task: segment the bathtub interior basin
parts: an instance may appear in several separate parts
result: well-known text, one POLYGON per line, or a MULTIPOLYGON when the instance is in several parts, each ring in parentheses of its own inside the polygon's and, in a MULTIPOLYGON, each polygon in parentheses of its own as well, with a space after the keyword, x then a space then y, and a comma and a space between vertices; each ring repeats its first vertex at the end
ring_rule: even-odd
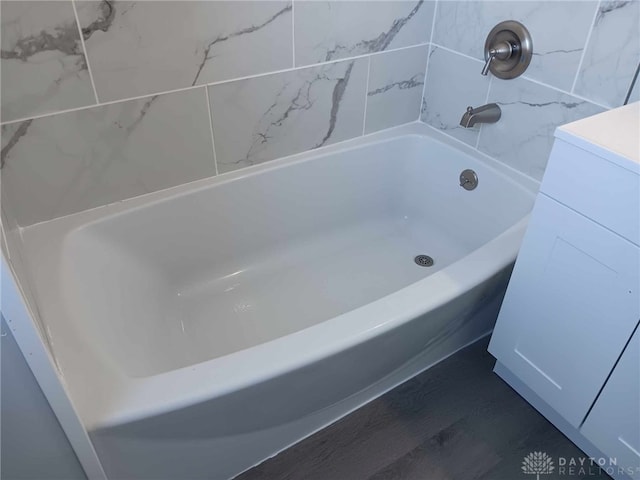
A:
MULTIPOLYGON (((237 370, 223 370, 230 358, 244 360, 253 373, 264 367, 270 353, 257 357, 242 352, 274 352, 290 347, 278 341, 340 317, 347 338, 350 326, 349 313, 374 303, 381 308, 399 291, 433 277, 455 283, 448 270, 525 219, 533 204, 532 189, 488 164, 429 135, 424 128, 350 142, 321 151, 302 154, 258 167, 66 217, 27 228, 23 236, 28 257, 38 305, 60 368, 78 397, 79 411, 92 426, 105 420, 108 415, 131 406, 132 399, 164 387, 163 408, 170 408, 172 385, 188 388, 187 374, 210 367, 209 386, 197 385, 201 393, 241 377, 237 370), (471 192, 459 187, 459 174, 468 167, 478 172, 479 186, 471 192), (414 260, 418 254, 433 257, 433 266, 419 266, 414 260)), ((425 283, 420 296, 425 302, 441 294, 437 283, 425 283)), ((372 322, 368 329, 380 328, 385 318, 372 322)), ((513 261, 518 245, 504 254, 513 261)), ((301 354, 316 347, 300 343, 301 354)), ((175 392, 175 397, 187 402, 185 392, 175 392)))

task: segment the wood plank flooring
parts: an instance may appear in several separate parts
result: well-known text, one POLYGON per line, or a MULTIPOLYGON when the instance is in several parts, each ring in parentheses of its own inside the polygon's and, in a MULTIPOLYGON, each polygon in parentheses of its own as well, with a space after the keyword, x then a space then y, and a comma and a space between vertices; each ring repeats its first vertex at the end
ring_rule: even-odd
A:
MULTIPOLYGON (((495 360, 486 350, 489 339, 483 339, 307 439, 239 476, 238 480, 535 480, 537 476, 521 472, 522 459, 532 451, 543 451, 553 457, 576 458, 587 456, 581 451, 496 375, 492 371, 495 360)), ((555 473, 540 475, 540 480, 610 479, 597 468, 582 472, 559 471, 556 466, 555 473)))

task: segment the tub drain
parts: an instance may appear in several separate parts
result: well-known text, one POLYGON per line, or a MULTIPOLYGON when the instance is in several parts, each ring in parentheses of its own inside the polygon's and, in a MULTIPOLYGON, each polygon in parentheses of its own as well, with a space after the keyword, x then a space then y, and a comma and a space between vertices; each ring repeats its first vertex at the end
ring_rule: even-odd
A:
POLYGON ((425 267, 429 267, 433 266, 434 262, 434 261, 431 256, 425 255, 419 255, 414 258, 415 263, 420 266, 425 267))

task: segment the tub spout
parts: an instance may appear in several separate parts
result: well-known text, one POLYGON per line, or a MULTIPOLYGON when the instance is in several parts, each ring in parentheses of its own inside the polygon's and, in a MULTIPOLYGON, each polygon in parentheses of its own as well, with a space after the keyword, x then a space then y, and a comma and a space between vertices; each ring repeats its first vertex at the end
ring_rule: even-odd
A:
POLYGON ((460 125, 465 128, 471 128, 477 123, 495 123, 501 118, 501 109, 497 104, 491 103, 475 108, 469 106, 460 121, 460 125))

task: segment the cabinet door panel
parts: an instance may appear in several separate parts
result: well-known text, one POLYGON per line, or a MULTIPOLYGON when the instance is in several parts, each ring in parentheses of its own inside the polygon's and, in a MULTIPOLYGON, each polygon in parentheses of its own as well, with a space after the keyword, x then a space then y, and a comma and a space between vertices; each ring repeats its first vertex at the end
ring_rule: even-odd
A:
POLYGON ((606 455, 617 460, 618 467, 623 468, 628 475, 635 480, 640 480, 640 330, 637 330, 587 418, 582 428, 582 434, 606 455))
POLYGON ((640 251, 637 246, 540 193, 508 287, 489 349, 495 357, 577 428, 583 419, 628 339, 640 315, 640 251))

